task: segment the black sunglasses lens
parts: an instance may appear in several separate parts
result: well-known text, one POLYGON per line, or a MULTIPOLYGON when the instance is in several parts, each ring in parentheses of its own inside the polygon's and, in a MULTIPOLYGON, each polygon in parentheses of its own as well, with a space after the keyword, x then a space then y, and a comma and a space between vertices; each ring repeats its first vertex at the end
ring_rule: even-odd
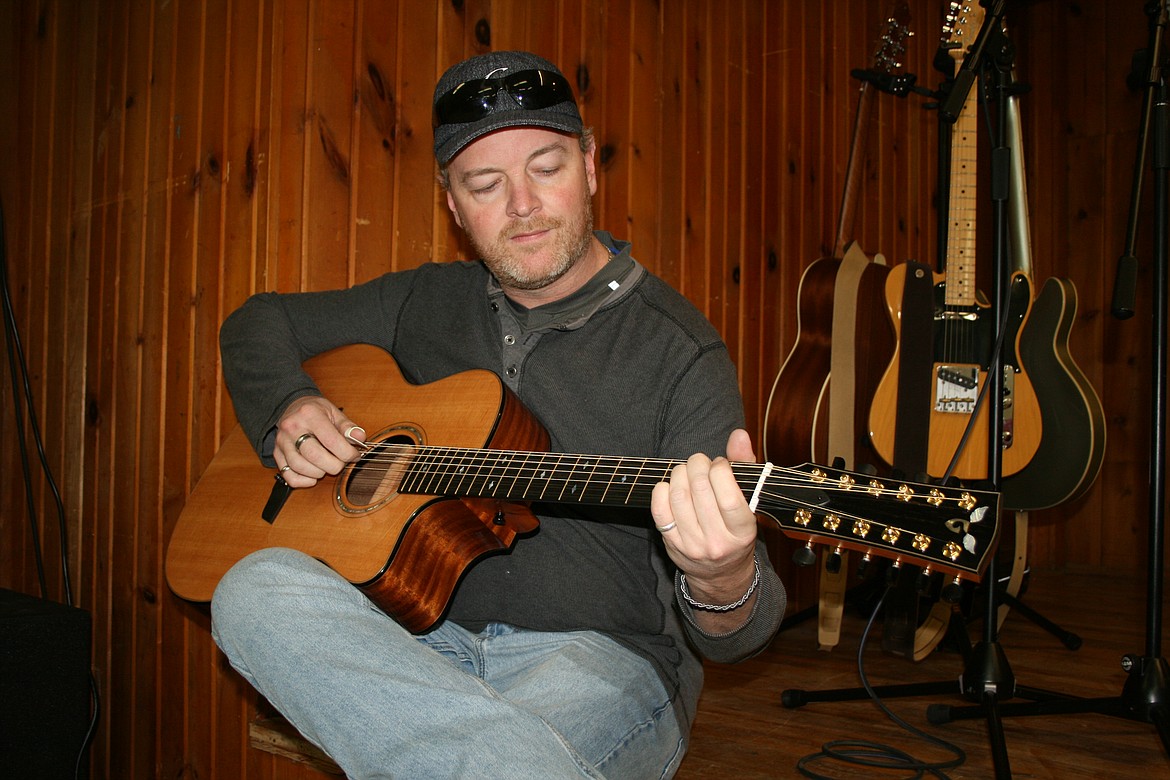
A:
POLYGON ((464 123, 471 122, 489 113, 494 106, 499 87, 491 85, 484 81, 463 83, 441 97, 435 106, 436 124, 464 123))
POLYGON ((558 103, 574 99, 568 83, 557 75, 544 71, 535 70, 519 72, 507 80, 506 91, 526 110, 535 110, 549 107, 558 103))
POLYGON ((494 109, 500 91, 506 91, 522 109, 536 110, 574 99, 567 81, 553 73, 537 70, 526 70, 501 78, 470 81, 459 85, 441 97, 435 104, 435 125, 473 122, 490 114, 494 109))

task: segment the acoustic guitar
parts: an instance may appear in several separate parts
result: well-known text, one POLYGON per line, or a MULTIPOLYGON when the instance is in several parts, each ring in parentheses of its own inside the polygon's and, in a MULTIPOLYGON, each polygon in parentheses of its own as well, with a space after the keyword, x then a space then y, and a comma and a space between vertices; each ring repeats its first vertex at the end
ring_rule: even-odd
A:
MULTIPOLYGON (((1032 302, 1031 282, 1026 274, 1013 272, 1009 285, 1002 353, 1004 397, 977 403, 988 378, 988 366, 994 351, 996 325, 976 287, 977 135, 977 89, 972 89, 955 121, 952 134, 945 274, 933 273, 916 264, 904 263, 891 269, 885 288, 886 303, 897 337, 894 355, 875 392, 870 415, 870 432, 873 445, 886 463, 906 464, 895 431, 919 428, 926 451, 925 473, 969 480, 988 478, 989 429, 988 416, 992 403, 1003 402, 1003 426, 996 444, 1002 448, 1001 474, 1013 474, 1029 463, 1039 446, 1042 425, 1039 405, 1029 377, 1019 357, 1018 339, 1032 302), (905 315, 907 288, 922 290, 924 284, 933 289, 932 312, 925 321, 905 315), (903 365, 927 364, 929 371, 914 375, 915 386, 907 386, 903 365), (924 403, 906 401, 920 391, 924 403)), ((951 55, 958 69, 964 57, 964 41, 973 39, 983 20, 983 8, 973 3, 965 13, 956 16, 951 25, 951 55)))
MULTIPOLYGON (((861 462, 875 462, 863 422, 881 370, 893 349, 893 336, 886 318, 882 292, 888 268, 873 261, 850 239, 863 177, 865 140, 876 89, 864 79, 859 94, 832 256, 814 260, 802 273, 797 296, 797 337, 774 381, 765 413, 762 449, 765 458, 788 462, 808 460, 828 463, 840 457, 848 469, 861 462), (855 344, 864 343, 864 360, 858 360, 855 344)), ((899 2, 886 20, 876 45, 871 71, 890 76, 899 66, 909 31, 910 13, 907 3, 899 2)))
MULTIPOLYGON (((678 463, 666 459, 547 453, 548 433, 491 371, 468 371, 420 387, 407 383, 391 357, 381 349, 364 345, 336 349, 305 363, 324 394, 369 428, 368 449, 337 476, 312 488, 292 490, 260 463, 240 427, 231 432, 187 500, 167 550, 166 574, 171 590, 184 599, 207 602, 226 570, 252 551, 277 546, 296 548, 325 562, 411 631, 424 632, 440 620, 462 573, 480 556, 508 551, 519 537, 538 529, 529 502, 648 508, 652 489, 678 463)), ((735 463, 733 470, 752 509, 797 540, 917 565, 963 580, 978 580, 994 553, 998 532, 998 493, 881 479, 816 466, 778 467, 768 463, 735 463)))

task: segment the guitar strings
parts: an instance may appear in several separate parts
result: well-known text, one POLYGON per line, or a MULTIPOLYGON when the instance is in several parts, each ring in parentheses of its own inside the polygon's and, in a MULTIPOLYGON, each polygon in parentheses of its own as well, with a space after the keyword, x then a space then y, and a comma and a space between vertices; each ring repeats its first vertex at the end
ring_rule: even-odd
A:
MULTIPOLYGON (((773 468, 768 490, 759 489, 759 478, 769 464, 731 464, 741 491, 794 511, 793 520, 804 529, 789 529, 802 537, 807 530, 809 543, 835 543, 837 547, 850 547, 884 557, 894 554, 927 559, 941 571, 967 577, 979 568, 958 562, 964 549, 973 554, 982 546, 971 533, 966 512, 980 512, 972 491, 951 495, 941 488, 918 484, 928 492, 915 494, 907 481, 892 489, 876 478, 860 483, 846 473, 836 480, 819 470, 810 476, 796 468, 773 468), (907 530, 909 520, 904 515, 896 526, 836 507, 825 515, 820 527, 808 527, 816 511, 823 510, 823 495, 899 500, 904 506, 935 512, 938 527, 960 535, 951 523, 961 522, 961 547, 953 541, 943 546, 944 559, 926 554, 938 542, 935 529, 907 530), (819 500, 804 499, 785 490, 815 491, 819 500), (951 517, 948 502, 963 510, 964 516, 951 517), (898 543, 905 536, 912 549, 898 543)), ((436 447, 382 442, 361 458, 363 490, 369 487, 365 470, 385 470, 373 492, 380 502, 393 492, 412 494, 518 498, 524 500, 587 504, 622 503, 628 506, 649 506, 650 492, 681 460, 640 459, 618 456, 592 456, 523 451, 436 447)), ((783 528, 785 521, 771 513, 764 512, 783 528)))
MULTIPOLYGON (((357 462, 367 469, 376 464, 398 483, 410 478, 414 484, 437 479, 486 479, 517 482, 522 480, 558 483, 583 483, 587 485, 628 488, 631 495, 640 488, 644 490, 669 478, 670 471, 683 461, 656 458, 638 459, 624 457, 545 453, 510 450, 492 450, 375 443, 371 452, 357 462)), ((844 495, 864 492, 875 497, 907 499, 907 492, 919 488, 923 492, 910 495, 932 498, 932 502, 961 504, 980 492, 965 490, 955 493, 952 489, 908 481, 896 481, 897 488, 875 478, 843 484, 829 475, 811 476, 796 468, 772 466, 771 477, 759 495, 785 503, 814 508, 817 503, 793 498, 774 488, 803 488, 844 495)), ((745 494, 753 493, 765 464, 731 464, 738 483, 745 494)))

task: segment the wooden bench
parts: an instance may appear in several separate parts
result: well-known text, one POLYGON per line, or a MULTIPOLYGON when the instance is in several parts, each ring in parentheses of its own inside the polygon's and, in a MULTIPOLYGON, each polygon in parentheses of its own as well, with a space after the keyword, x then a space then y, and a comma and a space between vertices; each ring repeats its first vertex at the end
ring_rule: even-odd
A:
POLYGON ((249 724, 249 735, 250 745, 254 748, 286 758, 332 776, 344 776, 344 773, 332 759, 315 745, 307 740, 286 720, 278 715, 258 717, 249 724))

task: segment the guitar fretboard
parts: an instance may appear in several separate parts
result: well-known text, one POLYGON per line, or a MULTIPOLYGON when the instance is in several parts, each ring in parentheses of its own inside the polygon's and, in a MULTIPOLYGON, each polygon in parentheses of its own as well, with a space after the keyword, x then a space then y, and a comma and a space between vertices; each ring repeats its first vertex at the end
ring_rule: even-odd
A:
POLYGON ((666 479, 677 461, 605 456, 573 455, 508 451, 494 452, 453 448, 423 447, 406 447, 394 455, 401 467, 400 490, 407 493, 441 495, 454 495, 558 503, 607 504, 648 507, 654 485, 666 479))
MULTIPOLYGON (((977 201, 976 193, 978 148, 977 143, 977 87, 971 89, 952 128, 951 151, 951 177, 949 191, 945 302, 948 307, 972 307, 977 303, 976 280, 976 223, 977 201)), ((957 24, 950 37, 956 71, 962 63, 964 51, 970 36, 970 19, 963 19, 963 24, 957 24)))

